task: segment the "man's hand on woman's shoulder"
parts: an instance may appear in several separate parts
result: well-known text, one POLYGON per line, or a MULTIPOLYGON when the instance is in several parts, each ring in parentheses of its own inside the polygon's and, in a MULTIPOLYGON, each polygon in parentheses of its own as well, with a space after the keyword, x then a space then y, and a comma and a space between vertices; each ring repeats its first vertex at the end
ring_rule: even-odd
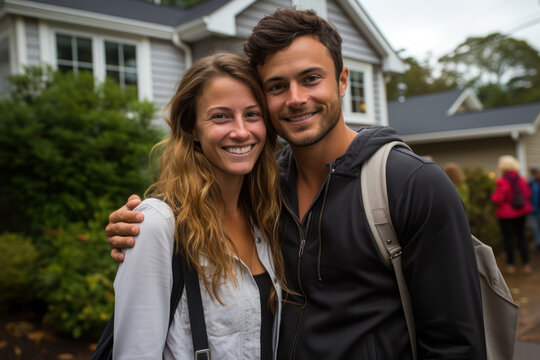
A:
POLYGON ((108 242, 112 249, 111 252, 111 257, 116 261, 121 263, 124 259, 124 255, 121 249, 135 246, 134 245, 134 238, 139 232, 139 226, 135 224, 142 222, 144 218, 143 214, 132 210, 142 202, 139 196, 134 194, 129 197, 127 203, 117 210, 110 214, 109 219, 109 224, 106 226, 105 231, 108 237, 108 242))

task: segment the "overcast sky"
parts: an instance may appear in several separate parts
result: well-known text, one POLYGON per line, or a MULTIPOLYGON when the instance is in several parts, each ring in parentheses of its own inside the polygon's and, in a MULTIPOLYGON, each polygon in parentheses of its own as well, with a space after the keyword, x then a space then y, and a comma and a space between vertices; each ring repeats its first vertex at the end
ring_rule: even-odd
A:
POLYGON ((359 0, 360 3, 395 50, 406 49, 403 55, 412 56, 420 60, 424 60, 430 51, 434 57, 439 57, 451 51, 469 36, 483 36, 496 31, 505 33, 512 32, 511 37, 525 40, 536 49, 540 51, 540 0, 391 0, 359 0))

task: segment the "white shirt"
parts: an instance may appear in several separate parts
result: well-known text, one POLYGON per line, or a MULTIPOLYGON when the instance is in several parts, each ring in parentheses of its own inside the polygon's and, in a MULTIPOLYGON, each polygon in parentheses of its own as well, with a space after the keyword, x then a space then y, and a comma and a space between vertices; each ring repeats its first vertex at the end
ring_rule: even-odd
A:
MULTIPOLYGON (((114 342, 113 359, 193 359, 194 356, 185 288, 169 328, 170 295, 172 290, 172 274, 171 265, 174 248, 174 231, 175 221, 173 213, 167 204, 157 199, 151 198, 143 201, 136 209, 144 214, 144 220, 140 225, 140 232, 136 239, 136 246, 125 250, 125 259, 118 269, 114 284, 115 294, 114 342)), ((238 288, 231 282, 223 282, 218 289, 223 305, 211 297, 200 279, 201 295, 207 329, 209 346, 212 359, 236 360, 241 359, 260 359, 261 307, 258 286, 246 265, 237 260, 238 288)), ((278 297, 278 308, 274 317, 272 342, 275 360, 276 355, 281 309, 281 290, 276 279, 270 249, 257 227, 254 227, 258 256, 271 278, 278 297)), ((208 266, 205 258, 201 258, 201 265, 208 266)))

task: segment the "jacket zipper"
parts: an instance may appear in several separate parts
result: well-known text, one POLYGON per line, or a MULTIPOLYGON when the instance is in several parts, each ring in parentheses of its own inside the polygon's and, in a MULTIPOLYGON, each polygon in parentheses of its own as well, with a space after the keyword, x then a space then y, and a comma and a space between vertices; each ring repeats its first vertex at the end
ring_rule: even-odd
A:
MULTIPOLYGON (((293 360, 294 357, 299 330, 303 315, 307 302, 307 297, 304 292, 301 279, 301 262, 304 250, 307 240, 307 232, 305 237, 304 232, 298 216, 290 209, 286 202, 283 202, 284 206, 295 221, 300 237, 299 249, 297 259, 297 278, 300 291, 304 300, 293 336, 293 340, 290 353, 290 359, 293 360)), ((330 176, 333 171, 333 164, 330 164, 327 174, 316 195, 306 213, 309 216, 307 217, 305 227, 308 231, 311 218, 311 210, 313 205, 316 201, 329 180, 330 176)))
MULTIPOLYGON (((317 263, 317 272, 318 280, 322 282, 321 267, 322 245, 321 228, 322 230, 322 220, 324 212, 326 205, 328 191, 331 180, 331 176, 327 176, 327 181, 325 181, 325 190, 323 199, 323 203, 320 212, 318 226, 319 245, 317 263)), ((329 175, 334 173, 335 171, 332 164, 330 164, 329 169, 329 175)))

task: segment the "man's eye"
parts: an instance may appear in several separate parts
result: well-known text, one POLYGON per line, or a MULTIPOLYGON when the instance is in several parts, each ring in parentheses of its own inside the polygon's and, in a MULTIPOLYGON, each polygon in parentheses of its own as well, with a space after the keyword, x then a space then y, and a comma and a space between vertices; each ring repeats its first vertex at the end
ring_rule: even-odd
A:
POLYGON ((320 76, 318 75, 310 75, 305 78, 306 83, 307 82, 314 82, 320 79, 320 76))
POLYGON ((275 84, 268 87, 268 91, 273 92, 278 91, 282 89, 283 89, 283 85, 281 84, 275 84))

